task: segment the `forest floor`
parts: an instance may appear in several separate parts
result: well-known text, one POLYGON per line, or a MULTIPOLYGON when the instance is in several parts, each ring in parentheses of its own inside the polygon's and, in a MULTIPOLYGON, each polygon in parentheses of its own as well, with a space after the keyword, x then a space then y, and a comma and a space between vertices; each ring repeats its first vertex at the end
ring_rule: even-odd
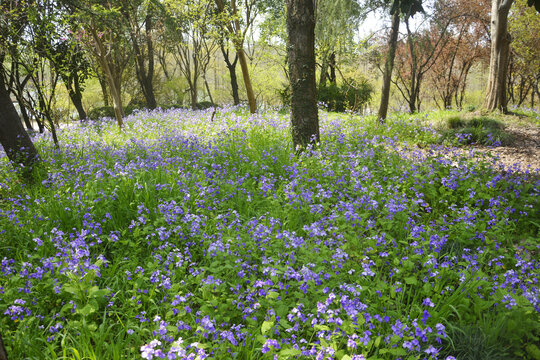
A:
POLYGON ((494 147, 479 146, 475 146, 479 151, 489 153, 499 158, 501 163, 506 167, 510 167, 517 163, 521 164, 521 171, 530 167, 531 170, 540 170, 540 127, 532 125, 516 125, 512 124, 507 126, 505 130, 510 133, 513 139, 512 143, 507 146, 494 147))
MULTIPOLYGON (((476 143, 455 147, 449 156, 447 148, 431 148, 429 151, 424 144, 419 144, 415 147, 409 150, 421 152, 425 156, 440 156, 451 157, 457 154, 465 155, 473 153, 481 154, 480 158, 491 158, 495 167, 499 167, 504 171, 511 171, 535 173, 540 177, 540 123, 536 118, 536 122, 530 117, 518 114, 510 115, 498 115, 496 118, 505 125, 503 132, 507 135, 509 140, 502 144, 497 146, 490 146, 480 143, 476 143)), ((476 112, 467 114, 463 118, 468 119, 482 116, 482 114, 476 112)), ((435 120, 435 127, 438 127, 435 120)))

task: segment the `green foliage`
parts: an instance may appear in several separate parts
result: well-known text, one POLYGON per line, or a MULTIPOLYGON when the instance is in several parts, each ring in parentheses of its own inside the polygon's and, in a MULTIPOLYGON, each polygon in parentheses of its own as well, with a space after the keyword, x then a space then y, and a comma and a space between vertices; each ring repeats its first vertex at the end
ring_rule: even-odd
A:
POLYGON ((369 80, 363 78, 358 81, 350 79, 346 80, 345 83, 340 86, 334 83, 320 85, 317 92, 318 101, 323 103, 328 111, 343 112, 347 110, 354 111, 362 110, 370 101, 374 91, 373 86, 367 81, 369 80))
POLYGON ((197 109, 202 110, 204 110, 210 108, 214 108, 218 106, 218 105, 213 103, 209 101, 202 101, 197 103, 197 109))
POLYGON ((93 120, 97 120, 101 118, 107 117, 114 118, 115 114, 114 112, 114 108, 111 106, 101 106, 103 107, 98 107, 94 108, 88 112, 88 117, 93 120))
POLYGON ((495 119, 484 117, 475 117, 471 119, 464 119, 460 116, 453 116, 446 119, 446 125, 449 130, 443 130, 440 141, 443 143, 458 144, 479 144, 491 146, 498 146, 510 144, 512 140, 511 135, 504 131, 504 125, 499 121, 495 119))
POLYGON ((461 324, 449 325, 448 337, 445 341, 441 352, 442 358, 451 355, 458 359, 471 360, 524 359, 537 360, 538 356, 536 345, 540 339, 540 324, 527 317, 525 312, 530 310, 517 309, 503 314, 496 312, 486 312, 477 324, 461 324))
MULTIPOLYGON (((137 98, 133 98, 133 100, 132 98, 126 107, 125 105, 124 111, 125 115, 128 115, 132 114, 135 110, 141 110, 145 108, 146 106, 146 101, 143 99, 137 98)), ((114 117, 114 113, 113 111, 113 115, 114 117)))

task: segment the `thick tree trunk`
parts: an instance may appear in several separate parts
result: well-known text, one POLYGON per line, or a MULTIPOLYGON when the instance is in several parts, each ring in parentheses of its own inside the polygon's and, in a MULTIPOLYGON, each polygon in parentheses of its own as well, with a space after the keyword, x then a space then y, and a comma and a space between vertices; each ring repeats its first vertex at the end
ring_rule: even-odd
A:
POLYGON ((392 17, 392 24, 389 42, 389 49, 386 58, 384 73, 383 78, 383 84, 380 107, 378 114, 378 121, 383 124, 387 116, 389 102, 391 81, 392 73, 394 65, 395 54, 397 46, 397 40, 399 32, 400 15, 398 7, 392 17))
POLYGON ((37 151, 27 133, 23 127, 9 94, 5 86, 4 79, 0 76, 0 142, 9 159, 15 163, 22 165, 25 168, 24 175, 29 176, 37 160, 39 159, 37 151))
POLYGON ((315 20, 313 0, 287 0, 288 55, 289 59, 289 70, 291 89, 291 116, 293 144, 296 150, 301 150, 311 143, 318 143, 320 139, 317 102, 314 43, 315 39, 314 31, 315 27, 315 20))
POLYGON ((0 333, 0 360, 8 360, 7 351, 5 349, 1 335, 0 333))
POLYGON ((236 55, 234 60, 231 64, 229 57, 228 50, 226 51, 222 43, 220 47, 224 58, 224 60, 229 71, 232 91, 233 101, 234 105, 239 105, 240 101, 238 91, 238 82, 236 72, 236 67, 238 60, 238 56, 236 55))
POLYGON ((507 74, 509 54, 510 36, 507 30, 508 14, 514 0, 492 0, 491 21, 491 45, 490 62, 488 82, 484 107, 486 110, 491 111, 498 109, 506 113, 507 111, 507 97, 506 88, 507 74))

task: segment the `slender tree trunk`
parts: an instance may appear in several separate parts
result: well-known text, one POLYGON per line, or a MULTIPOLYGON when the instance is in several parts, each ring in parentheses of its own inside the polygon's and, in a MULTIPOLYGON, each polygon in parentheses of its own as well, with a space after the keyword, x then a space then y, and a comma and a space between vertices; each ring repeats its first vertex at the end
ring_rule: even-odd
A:
POLYGON ((7 351, 5 349, 2 338, 1 333, 0 336, 0 360, 8 360, 7 351))
POLYGON ((198 88, 197 79, 196 77, 195 77, 191 86, 190 87, 191 106, 193 110, 197 110, 198 109, 197 105, 198 101, 198 91, 197 86, 198 88))
POLYGON ((311 143, 318 143, 320 140, 317 101, 314 42, 315 17, 313 0, 287 0, 288 55, 289 59, 289 70, 291 89, 291 116, 293 144, 296 150, 301 150, 311 143))
POLYGON ((102 76, 98 75, 98 81, 99 81, 102 92, 103 106, 109 106, 109 92, 107 88, 107 83, 105 79, 102 76))
POLYGON ((236 49, 242 72, 244 83, 246 89, 250 111, 253 115, 257 110, 257 106, 255 97, 251 82, 247 60, 243 48, 237 45, 236 49))
POLYGON ((320 74, 319 81, 319 86, 325 86, 328 78, 328 59, 326 55, 324 53, 322 61, 320 74))
POLYGON ((389 102, 391 81, 392 73, 394 65, 395 54, 397 46, 397 40, 399 32, 400 15, 398 7, 392 17, 392 24, 389 42, 389 49, 386 58, 385 68, 383 78, 383 84, 380 107, 378 114, 378 119, 380 123, 384 123, 387 116, 389 102))
POLYGON ((9 94, 5 86, 4 79, 0 75, 0 142, 9 159, 15 163, 22 165, 26 170, 22 173, 26 176, 30 176, 32 170, 36 162, 39 158, 37 151, 27 133, 23 127, 9 94))
POLYGON ((336 74, 336 55, 335 51, 332 51, 329 58, 329 62, 330 74, 329 79, 331 83, 335 84, 337 83, 336 74))
POLYGON ((492 0, 491 21, 491 45, 490 62, 488 82, 484 104, 484 108, 489 111, 493 111, 497 109, 507 113, 507 96, 506 87, 508 63, 509 54, 510 36, 507 30, 508 14, 514 0, 492 0))
POLYGON ((123 120, 124 114, 122 101, 121 96, 120 88, 120 84, 116 83, 114 79, 111 79, 109 85, 111 89, 111 93, 113 98, 115 118, 116 118, 118 125, 121 129, 123 126, 123 120))
MULTIPOLYGON (((82 102, 82 95, 80 89, 81 88, 76 85, 75 84, 75 89, 72 89, 66 82, 66 87, 70 98, 78 113, 80 120, 84 120, 88 117, 84 109, 82 102)), ((75 81, 78 83, 77 79, 75 81)))
POLYGON ((220 47, 224 58, 225 62, 230 75, 230 79, 232 91, 233 101, 234 105, 239 105, 240 101, 238 91, 238 84, 236 72, 236 67, 238 60, 238 56, 236 55, 234 60, 231 64, 229 57, 228 50, 226 52, 224 46, 222 43, 220 47))
POLYGON ((205 87, 206 89, 211 103, 214 104, 214 101, 211 93, 210 88, 207 81, 206 75, 203 75, 203 79, 205 84, 205 87))
POLYGON ((147 53, 145 54, 139 43, 137 35, 133 30, 130 33, 132 41, 135 58, 135 67, 137 78, 146 101, 146 104, 149 109, 155 109, 157 106, 153 84, 154 68, 154 51, 153 42, 150 34, 153 27, 151 12, 146 16, 145 23, 145 32, 147 53), (147 60, 149 64, 145 64, 147 60))
POLYGON ((121 74, 115 74, 111 68, 109 61, 110 54, 106 49, 100 36, 98 35, 96 30, 92 28, 91 31, 93 39, 98 49, 98 60, 101 66, 110 89, 111 97, 112 95, 115 117, 119 128, 123 128, 123 122, 124 112, 121 97, 121 74))
POLYGON ((29 117, 28 112, 24 104, 24 100, 23 99, 21 94, 21 96, 15 95, 16 98, 19 105, 19 108, 22 116, 22 120, 23 120, 25 125, 28 130, 34 130, 33 126, 29 117))

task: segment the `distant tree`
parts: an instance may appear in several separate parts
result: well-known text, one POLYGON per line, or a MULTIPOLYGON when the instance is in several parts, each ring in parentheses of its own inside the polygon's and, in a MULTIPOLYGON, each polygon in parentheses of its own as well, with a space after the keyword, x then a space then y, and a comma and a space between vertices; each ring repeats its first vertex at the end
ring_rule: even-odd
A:
POLYGON ((136 76, 146 101, 146 106, 150 109, 155 109, 157 105, 153 82, 154 78, 154 64, 155 60, 154 47, 154 37, 158 20, 157 15, 165 16, 159 13, 160 7, 156 6, 151 0, 122 0, 120 11, 128 32, 130 41, 133 51, 136 76))
POLYGON ((489 39, 489 17, 486 10, 490 4, 489 0, 472 1, 464 0, 443 1, 438 2, 439 17, 447 17, 452 15, 447 13, 461 12, 464 16, 456 17, 448 28, 448 39, 439 56, 427 74, 427 81, 430 86, 432 97, 440 108, 444 109, 450 107, 454 103, 457 108, 462 108, 469 72, 476 62, 487 58, 489 54, 485 45, 489 39))
MULTIPOLYGON (((167 31, 167 35, 168 47, 173 49, 172 55, 181 72, 184 76, 188 83, 192 109, 197 109, 199 82, 201 78, 207 86, 206 75, 207 69, 213 54, 217 47, 216 38, 210 34, 213 24, 213 2, 209 0, 190 3, 188 7, 184 2, 169 2, 167 8, 169 16, 172 20, 169 24, 167 31)), ((208 86, 207 90, 210 95, 208 86)))
POLYGON ((236 0, 215 0, 223 28, 228 32, 228 37, 231 39, 237 54, 241 69, 246 90, 250 112, 254 114, 257 110, 256 98, 253 89, 248 64, 247 57, 244 50, 244 43, 246 35, 255 20, 258 10, 257 6, 258 4, 257 0, 245 0, 244 3, 242 15, 240 14, 236 0))
POLYGON ((313 0, 287 0, 287 21, 289 70, 291 94, 291 117, 293 146, 297 149, 304 149, 308 144, 320 142, 320 138, 317 103, 317 97, 315 73, 315 36, 314 32, 315 26, 315 17, 313 0))
POLYGON ((400 17, 402 13, 407 20, 410 16, 414 16, 418 12, 423 12, 422 0, 393 0, 391 3, 387 0, 383 0, 382 4, 376 0, 372 6, 375 7, 387 8, 392 16, 392 23, 388 43, 388 50, 386 56, 385 65, 383 75, 383 83, 380 106, 378 113, 378 121, 382 123, 385 121, 387 115, 390 93, 390 88, 398 37, 399 31, 400 17))
POLYGON ((231 61, 229 53, 229 48, 225 45, 223 40, 220 41, 220 49, 224 58, 225 63, 230 75, 231 90, 233 99, 233 105, 240 105, 240 100, 238 90, 238 83, 236 71, 236 67, 238 60, 238 55, 236 52, 234 59, 231 61))
POLYGON ((132 56, 132 50, 128 41, 124 22, 119 20, 122 15, 116 3, 108 1, 80 1, 74 0, 72 6, 73 16, 72 20, 79 26, 76 32, 80 45, 84 47, 94 59, 102 73, 113 101, 115 117, 119 127, 122 128, 123 124, 124 110, 122 100, 122 76, 132 56))
POLYGON ((427 28, 423 28, 415 30, 411 29, 409 18, 405 17, 405 22, 407 33, 406 41, 402 42, 398 48, 398 56, 397 69, 394 83, 407 103, 411 113, 419 111, 421 103, 421 91, 423 82, 426 75, 436 63, 439 57, 444 51, 451 38, 449 27, 455 22, 461 21, 465 15, 460 11, 460 7, 454 3, 450 5, 446 2, 437 2, 435 8, 435 12, 430 17, 430 26, 427 28))
POLYGON ((319 85, 325 85, 327 80, 335 84, 336 82, 336 75, 337 57, 343 52, 353 46, 355 33, 363 14, 359 2, 352 0, 315 0, 316 19, 315 36, 316 52, 319 60, 321 69, 319 81, 319 85))

